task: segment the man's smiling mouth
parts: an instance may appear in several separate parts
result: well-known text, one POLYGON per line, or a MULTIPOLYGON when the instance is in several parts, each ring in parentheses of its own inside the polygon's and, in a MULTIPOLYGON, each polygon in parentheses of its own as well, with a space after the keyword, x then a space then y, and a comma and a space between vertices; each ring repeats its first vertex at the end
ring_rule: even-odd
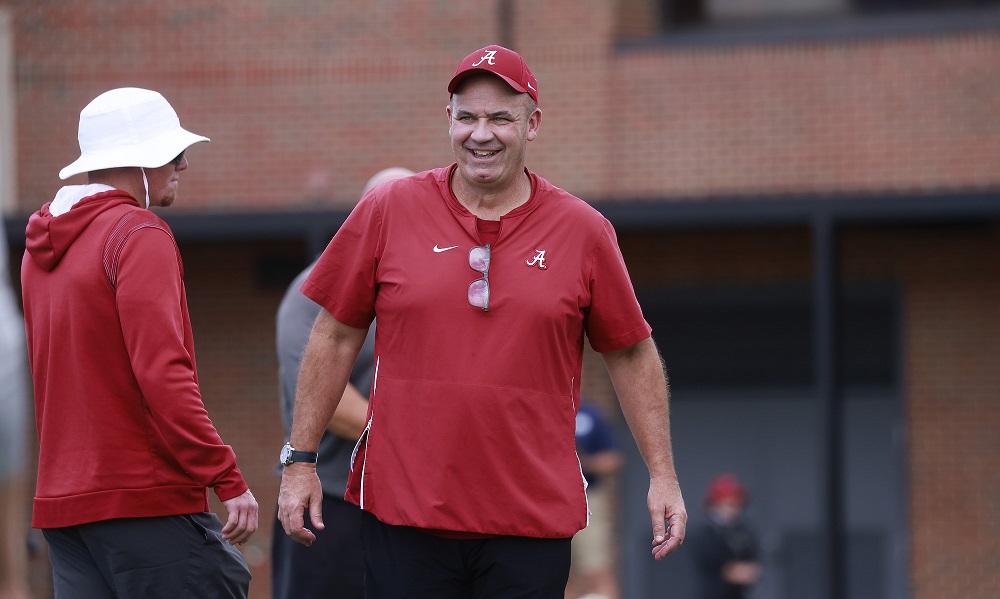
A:
POLYGON ((486 158, 497 154, 499 150, 488 151, 480 150, 470 150, 476 157, 486 158))

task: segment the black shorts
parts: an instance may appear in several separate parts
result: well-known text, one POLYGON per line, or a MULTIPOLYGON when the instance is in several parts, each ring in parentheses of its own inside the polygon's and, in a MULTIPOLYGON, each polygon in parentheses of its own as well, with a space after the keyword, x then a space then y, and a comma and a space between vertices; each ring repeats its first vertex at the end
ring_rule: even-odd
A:
POLYGON ((314 597, 328 597, 342 599, 364 599, 363 581, 364 577, 361 536, 362 509, 353 504, 325 495, 323 501, 323 517, 325 528, 319 531, 312 526, 308 513, 304 514, 306 526, 316 535, 316 540, 309 548, 291 539, 284 533, 282 524, 276 519, 272 540, 272 598, 277 599, 304 599, 314 597))
POLYGON ((570 569, 571 539, 545 539, 510 536, 501 536, 482 539, 453 539, 440 537, 409 527, 386 525, 365 511, 362 525, 365 571, 365 595, 367 599, 424 599, 431 597, 438 599, 563 599, 570 569))
POLYGON ((116 519, 63 528, 43 529, 48 545, 56 599, 107 599, 140 597, 147 599, 206 598, 243 599, 247 597, 251 577, 245 560, 239 550, 222 540, 222 524, 214 512, 147 518, 116 519))

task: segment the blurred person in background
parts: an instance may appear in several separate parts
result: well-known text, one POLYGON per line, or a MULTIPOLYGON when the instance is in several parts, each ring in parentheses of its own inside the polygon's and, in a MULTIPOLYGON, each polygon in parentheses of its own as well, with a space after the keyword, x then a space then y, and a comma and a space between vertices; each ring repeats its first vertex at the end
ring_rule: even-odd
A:
POLYGON ((8 267, 8 250, 6 232, 0 210, 0 357, 0 454, 0 599, 28 599, 30 595, 27 580, 27 543, 28 517, 26 488, 28 379, 24 323, 11 283, 8 267))
POLYGON ((701 526, 693 528, 688 537, 691 552, 697 566, 699 589, 698 599, 748 599, 752 588, 761 575, 759 542, 756 534, 744 519, 744 511, 749 499, 747 489, 735 475, 727 473, 717 476, 708 487, 703 503, 706 520, 701 526))
MULTIPOLYGON (((316 466, 322 485, 325 528, 316 530, 316 541, 312 547, 307 547, 282 534, 280 521, 276 521, 272 541, 272 596, 276 599, 287 599, 328 596, 344 599, 364 599, 364 570, 361 540, 362 510, 344 499, 352 450, 365 427, 369 393, 374 372, 374 323, 360 351, 340 402, 319 444, 316 466)), ((315 260, 293 280, 282 299, 276 318, 276 340, 279 365, 280 401, 285 438, 289 438, 300 364, 309 335, 321 307, 298 290, 315 264, 315 260)), ((379 171, 365 185, 362 196, 381 183, 415 174, 407 169, 395 167, 379 171)), ((306 514, 306 526, 314 526, 306 514)))
POLYGON ((182 129, 175 111, 160 93, 138 88, 117 88, 99 95, 80 112, 79 128, 80 157, 59 173, 61 180, 87 172, 88 184, 66 186, 29 218, 21 274, 29 360, 34 385, 39 461, 32 525, 42 530, 48 545, 56 598, 101 599, 119 597, 246 598, 251 580, 246 561, 234 545, 246 542, 257 528, 258 506, 237 465, 234 450, 223 443, 207 413, 200 392, 180 252, 169 226, 148 208, 170 206, 178 197, 180 174, 188 168, 187 148, 208 139, 182 129), (229 514, 224 526, 208 506, 211 487, 229 514))
POLYGON ((584 396, 576 417, 576 445, 582 471, 588 484, 586 491, 590 514, 587 526, 573 537, 571 567, 567 598, 594 599, 617 599, 619 595, 618 585, 615 574, 614 556, 615 552, 613 531, 616 524, 613 479, 621 469, 624 459, 611 426, 598 407, 584 396))

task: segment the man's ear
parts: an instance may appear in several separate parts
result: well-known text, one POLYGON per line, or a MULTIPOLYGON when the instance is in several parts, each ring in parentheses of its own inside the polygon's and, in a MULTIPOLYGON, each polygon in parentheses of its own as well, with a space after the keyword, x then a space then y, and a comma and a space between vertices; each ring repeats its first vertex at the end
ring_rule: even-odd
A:
POLYGON ((528 120, 528 125, 527 140, 532 141, 537 137, 542 117, 542 110, 536 107, 528 120))

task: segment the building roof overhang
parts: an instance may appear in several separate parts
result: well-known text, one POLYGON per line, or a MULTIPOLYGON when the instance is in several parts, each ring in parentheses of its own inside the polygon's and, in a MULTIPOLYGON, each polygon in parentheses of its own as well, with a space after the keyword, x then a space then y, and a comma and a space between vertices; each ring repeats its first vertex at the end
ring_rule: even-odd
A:
MULTIPOLYGON (((808 226, 820 219, 838 225, 884 226, 983 223, 1000 219, 1000 189, 909 194, 858 194, 693 198, 614 200, 591 199, 590 203, 609 219, 620 234, 638 231, 735 228, 742 229, 782 226, 808 226)), ((293 239, 302 239, 312 248, 321 250, 350 213, 345 209, 314 209, 238 212, 186 212, 158 211, 169 224, 179 242, 230 242, 293 239)), ((26 216, 6 218, 8 239, 13 246, 23 248, 26 216)))

